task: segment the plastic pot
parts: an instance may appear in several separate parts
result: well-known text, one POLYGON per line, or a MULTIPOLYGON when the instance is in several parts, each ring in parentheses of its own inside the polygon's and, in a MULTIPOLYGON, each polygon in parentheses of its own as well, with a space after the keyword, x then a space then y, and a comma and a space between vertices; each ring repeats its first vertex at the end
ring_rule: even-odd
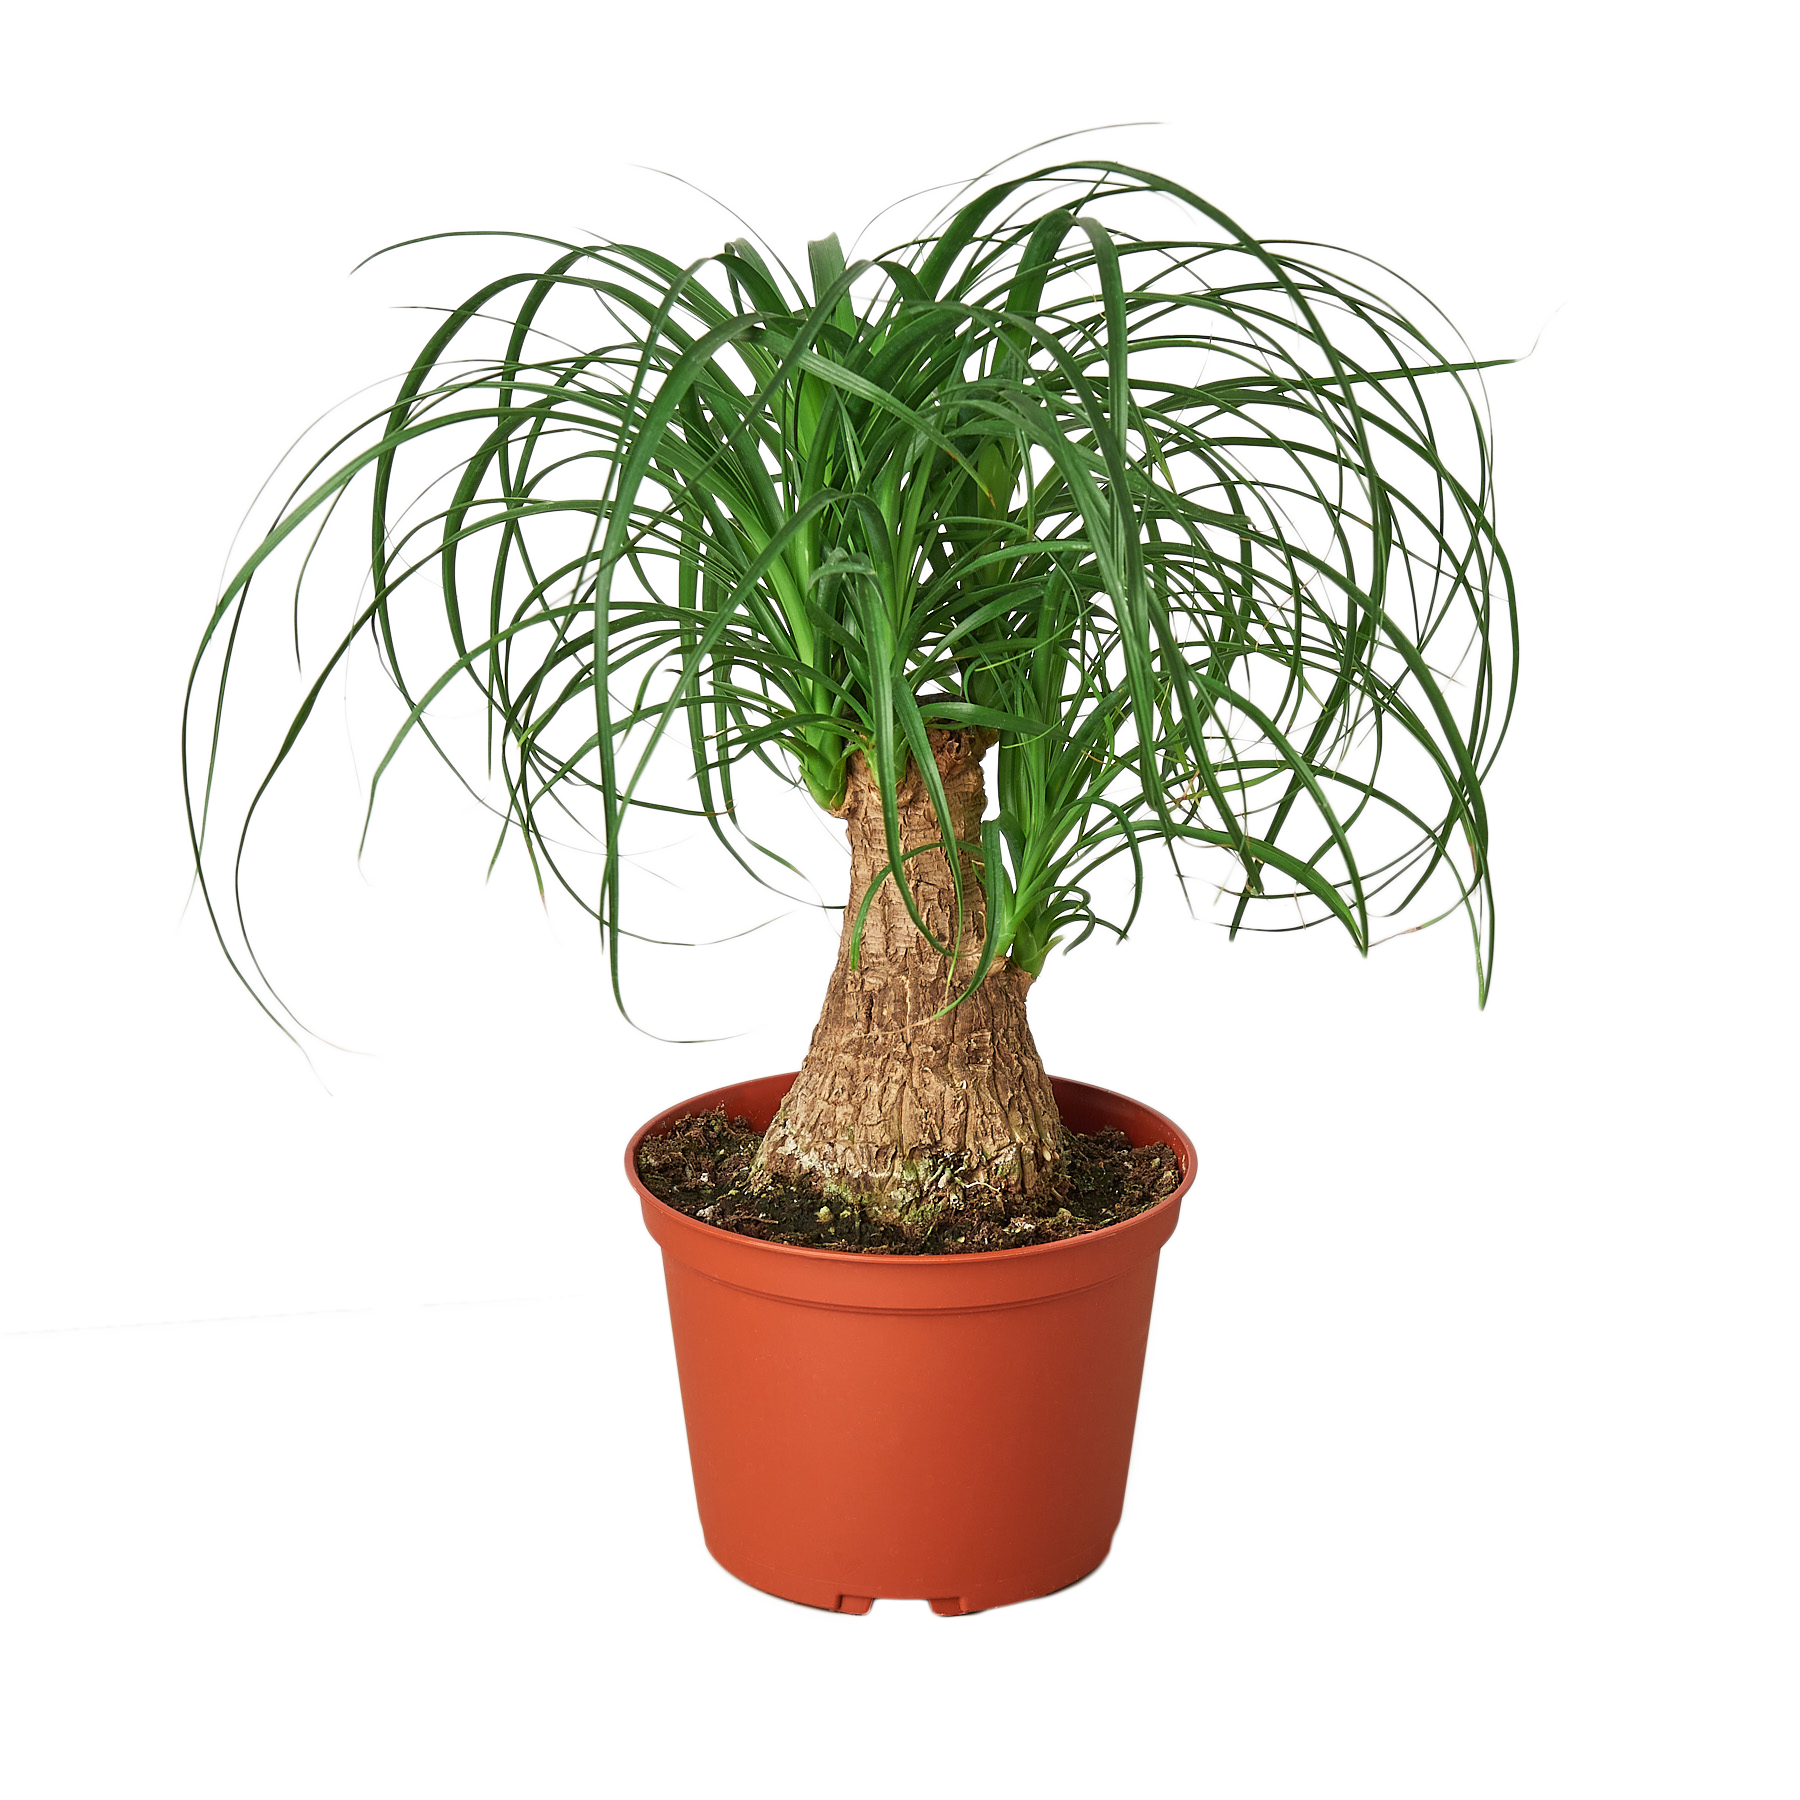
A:
POLYGON ((636 1178, 638 1144, 688 1114, 718 1106, 764 1130, 795 1075, 786 1074, 719 1088, 666 1109, 631 1138, 625 1165, 663 1259, 699 1515, 710 1553, 732 1574, 767 1593, 828 1610, 865 1613, 875 1597, 926 1598, 938 1614, 963 1614, 1044 1595, 1088 1575, 1107 1555, 1122 1509, 1159 1252, 1174 1229, 1196 1162, 1189 1137, 1158 1112, 1100 1088, 1054 1078, 1062 1118, 1076 1132, 1117 1126, 1137 1145, 1165 1141, 1179 1153, 1183 1181, 1173 1195, 1136 1219, 1055 1244, 959 1256, 869 1256, 758 1242, 696 1221, 655 1199, 636 1178))

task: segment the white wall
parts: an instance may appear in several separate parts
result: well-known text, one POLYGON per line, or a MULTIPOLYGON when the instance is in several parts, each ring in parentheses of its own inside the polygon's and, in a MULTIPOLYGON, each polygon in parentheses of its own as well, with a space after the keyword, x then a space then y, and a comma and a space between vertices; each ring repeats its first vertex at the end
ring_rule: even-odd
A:
MULTIPOLYGON (((284 791, 251 875, 261 942, 311 1022, 403 1065, 328 1057, 329 1097, 233 982, 201 920, 172 942, 188 878, 175 735, 182 683, 237 517, 289 438, 322 408, 407 359, 422 319, 384 304, 453 301, 507 257, 491 248, 417 251, 344 282, 351 264, 392 239, 467 225, 598 230, 695 257, 735 228, 699 196, 622 164, 658 164, 716 191, 784 247, 859 223, 908 189, 970 173, 1054 129, 1020 125, 144 126, 0 127, 0 206, 13 274, 0 294, 9 422, 0 451, 5 883, 0 889, 0 1329, 654 1286, 660 1273, 616 1165, 627 1131, 671 1099, 800 1060, 833 945, 821 924, 797 919, 725 952, 640 967, 650 1020, 673 1035, 766 1026, 748 1039, 686 1048, 640 1038, 612 1013, 592 940, 567 921, 559 947, 517 865, 480 891, 489 838, 428 768, 401 765, 362 885, 351 865, 359 815, 340 748, 322 737, 284 791)), ((1182 1119, 1209 1158, 1171 1251, 1222 1251, 1552 1232, 1566 1223, 1566 314, 1528 363, 1493 376, 1502 524, 1526 606, 1524 699, 1491 795, 1500 928, 1496 989, 1478 1049, 1398 1155, 1358 1186, 1463 1037, 1469 1002, 1466 943, 1450 927, 1387 947, 1380 1033, 1365 1007, 1334 1031, 1306 1031, 1348 1004, 1355 976, 1319 942, 1304 987, 1286 941, 1251 955, 1248 984, 1271 1036, 1232 1003, 1213 949, 1197 984, 1182 932, 1151 930, 1156 987, 1117 966, 1066 1001, 1040 993, 1034 1019, 1048 1067, 1137 1094, 1182 1119)), ((1177 175, 1266 238, 1324 238, 1388 260, 1442 303, 1482 354, 1522 352, 1566 294, 1566 130, 1544 124, 1220 124, 1115 133, 1087 145, 1177 175)), ((758 919, 758 894, 731 886, 733 920, 758 919)))

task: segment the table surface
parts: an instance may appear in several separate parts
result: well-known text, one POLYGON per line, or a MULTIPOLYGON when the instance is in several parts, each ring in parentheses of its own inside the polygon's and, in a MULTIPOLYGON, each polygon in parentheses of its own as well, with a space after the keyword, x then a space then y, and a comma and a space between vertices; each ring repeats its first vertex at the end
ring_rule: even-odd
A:
POLYGON ((1163 1259, 1125 1511, 1109 1560, 1070 1589, 1002 1611, 939 1620, 920 1599, 883 1601, 866 1619, 820 1612, 746 1588, 707 1557, 696 1518, 661 1290, 0 1335, 0 1622, 459 1624, 772 1624, 953 1629, 1016 1624, 1560 1624, 1568 1619, 1568 1239, 1540 1237, 1163 1259))

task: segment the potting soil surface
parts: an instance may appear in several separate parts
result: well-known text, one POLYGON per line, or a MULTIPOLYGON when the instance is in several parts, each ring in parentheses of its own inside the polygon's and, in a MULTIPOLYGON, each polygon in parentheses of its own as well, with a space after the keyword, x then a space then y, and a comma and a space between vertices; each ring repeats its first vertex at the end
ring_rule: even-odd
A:
POLYGON ((1177 1153, 1166 1143, 1134 1148, 1123 1132, 1110 1128, 1086 1135, 1065 1131, 1064 1169, 1025 1212, 1017 1198, 1008 1203, 969 1194, 947 1200, 924 1234, 910 1239, 895 1225, 866 1217, 860 1206, 825 1201, 818 1190, 783 1183, 752 1193, 747 1181, 762 1136, 743 1117, 732 1119, 720 1108, 683 1117, 662 1134, 643 1140, 637 1157, 638 1176, 654 1196, 687 1215, 724 1230, 765 1241, 866 1254, 965 1254, 1049 1243, 1091 1232, 1143 1213, 1173 1192, 1181 1178, 1177 1153))

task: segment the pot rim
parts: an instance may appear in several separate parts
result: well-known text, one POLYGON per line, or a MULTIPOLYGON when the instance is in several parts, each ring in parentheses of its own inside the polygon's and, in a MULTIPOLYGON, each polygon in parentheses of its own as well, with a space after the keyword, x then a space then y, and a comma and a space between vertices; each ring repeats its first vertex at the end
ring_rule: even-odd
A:
POLYGON ((1092 1255, 1104 1242, 1169 1223, 1158 1242, 1166 1242, 1199 1169, 1199 1155, 1190 1137, 1168 1114, 1118 1091, 1061 1074, 1050 1077, 1059 1106, 1068 1090, 1090 1095, 1099 1100, 1126 1103, 1155 1119, 1159 1134, 1181 1163, 1181 1181, 1157 1203, 1127 1219, 1048 1244, 1023 1244, 1015 1249, 980 1249, 940 1255, 883 1256, 838 1249, 816 1249, 808 1244, 779 1244, 719 1227, 656 1198, 637 1174, 637 1151, 644 1140, 688 1115, 730 1103, 725 1097, 764 1082, 795 1083, 799 1068, 780 1075, 749 1076, 666 1107, 636 1128, 625 1147, 625 1175, 643 1206, 647 1227, 654 1212, 671 1221, 671 1230, 690 1228, 714 1240, 760 1253, 841 1269, 847 1265, 879 1265, 885 1269, 966 1269, 975 1263, 992 1269, 1060 1256, 1092 1255))

